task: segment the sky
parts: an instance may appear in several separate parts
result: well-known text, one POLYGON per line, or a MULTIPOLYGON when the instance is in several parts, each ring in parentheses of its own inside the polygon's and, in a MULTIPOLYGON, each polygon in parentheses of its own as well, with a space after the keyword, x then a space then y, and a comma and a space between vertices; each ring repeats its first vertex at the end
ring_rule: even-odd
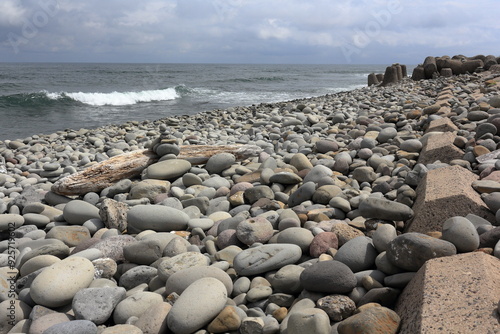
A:
POLYGON ((493 54, 500 57, 500 0, 456 0, 452 1, 416 0, 162 0, 0 0, 0 61, 15 62, 105 62, 134 63, 206 63, 329 64, 388 64, 396 62, 407 64, 419 64, 428 56, 493 54))

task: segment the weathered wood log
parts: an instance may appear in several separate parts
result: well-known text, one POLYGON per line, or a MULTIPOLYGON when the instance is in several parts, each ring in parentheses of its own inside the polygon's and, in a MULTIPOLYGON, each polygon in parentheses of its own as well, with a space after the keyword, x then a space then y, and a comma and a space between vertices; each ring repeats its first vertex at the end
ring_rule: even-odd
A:
MULTIPOLYGON (((106 160, 91 166, 77 173, 68 176, 55 182, 51 189, 52 192, 62 195, 81 195, 90 192, 98 192, 106 188, 123 179, 136 177, 147 167, 158 160, 159 157, 153 152, 149 150, 139 150, 119 155, 106 160)), ((211 156, 220 153, 231 153, 235 155, 236 159, 240 161, 252 156, 257 155, 260 151, 259 146, 249 145, 186 145, 180 147, 180 153, 178 158, 187 160, 194 165, 206 163, 211 156)))

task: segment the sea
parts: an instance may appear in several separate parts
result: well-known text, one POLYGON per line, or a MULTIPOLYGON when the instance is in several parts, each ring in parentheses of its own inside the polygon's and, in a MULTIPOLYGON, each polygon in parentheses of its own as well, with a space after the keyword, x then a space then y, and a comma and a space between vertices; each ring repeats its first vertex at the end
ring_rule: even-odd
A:
POLYGON ((23 139, 33 135, 49 134, 68 129, 77 130, 83 128, 89 129, 112 124, 122 124, 129 121, 155 120, 177 115, 190 115, 205 111, 239 106, 286 101, 325 95, 354 89, 366 86, 368 73, 383 73, 387 65, 325 65, 227 64, 153 64, 93 63, 0 63, 0 140, 23 139))

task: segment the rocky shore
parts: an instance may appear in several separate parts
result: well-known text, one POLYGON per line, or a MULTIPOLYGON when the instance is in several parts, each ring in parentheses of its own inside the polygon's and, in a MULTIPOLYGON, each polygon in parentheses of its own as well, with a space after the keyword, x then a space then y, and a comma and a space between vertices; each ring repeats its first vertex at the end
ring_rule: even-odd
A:
POLYGON ((314 333, 500 333, 498 306, 500 298, 500 121, 500 74, 487 71, 418 81, 404 78, 395 85, 370 87, 315 98, 210 111, 191 116, 171 117, 155 121, 132 122, 95 129, 68 130, 0 143, 0 333, 60 334, 119 333, 314 333), (127 174, 141 149, 149 152, 135 175, 127 174), (245 154, 207 150, 228 145, 252 148, 245 154), (88 171, 90 167, 116 177, 109 185, 88 171), (202 160, 183 153, 187 146, 200 147, 202 160), (77 179, 81 187, 65 188, 61 186, 77 179), (109 163, 123 154, 120 167, 109 163))

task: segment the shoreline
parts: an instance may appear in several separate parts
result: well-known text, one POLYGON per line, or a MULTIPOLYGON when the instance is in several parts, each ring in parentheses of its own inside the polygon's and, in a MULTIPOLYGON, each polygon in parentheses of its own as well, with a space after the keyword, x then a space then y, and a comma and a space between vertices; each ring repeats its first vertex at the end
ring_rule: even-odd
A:
MULTIPOLYGON (((366 87, 317 97, 223 109, 87 129, 60 131, 50 134, 0 142, 0 155, 5 161, 5 172, 0 171, 0 249, 6 256, 14 249, 15 261, 0 256, 0 280, 7 280, 7 270, 16 272, 16 291, 1 291, 17 297, 3 297, 0 307, 13 303, 16 322, 0 323, 0 334, 15 327, 18 333, 48 322, 61 332, 85 328, 94 334, 113 329, 125 332, 159 332, 168 328, 177 333, 250 331, 250 327, 276 334, 307 327, 318 333, 343 332, 362 324, 368 333, 383 324, 395 332, 428 325, 425 319, 414 319, 415 310, 439 306, 440 298, 416 305, 414 301, 430 290, 433 280, 425 275, 438 265, 447 268, 456 257, 477 264, 500 271, 497 210, 500 206, 500 162, 499 156, 500 75, 486 72, 420 81, 404 80, 395 85, 366 87), (107 163, 109 158, 148 148, 159 162, 148 161, 140 175, 126 178, 96 191, 56 193, 53 183, 72 175, 80 182, 98 183, 77 172, 107 163), (237 144, 259 148, 255 156, 239 158, 233 153, 218 153, 200 165, 178 157, 184 145, 209 145, 213 147, 237 144), (438 196, 430 191, 444 191, 444 201, 475 201, 473 205, 444 206, 421 201, 438 196), (105 294, 114 302, 101 309, 95 304, 99 294, 105 294), (443 190, 425 186, 439 172, 443 190), (448 198, 455 188, 468 195, 448 198), (428 252, 433 254, 423 260, 416 254, 428 252), (468 176, 457 181, 453 178, 463 174, 468 176), (455 231, 444 227, 456 223, 455 231), (14 247, 9 236, 16 235, 14 247), (42 306, 53 311, 41 311, 42 306)), ((484 328, 497 322, 498 289, 486 292, 475 283, 470 285, 485 301, 485 308, 468 307, 470 295, 451 296, 457 307, 454 324, 448 322, 450 315, 433 308, 435 322, 455 328, 484 328), (478 318, 462 317, 460 306, 478 318)), ((435 294, 448 296, 456 280, 452 270, 440 273, 450 280, 447 287, 441 285, 435 294)), ((129 166, 107 166, 116 175, 129 166)))

